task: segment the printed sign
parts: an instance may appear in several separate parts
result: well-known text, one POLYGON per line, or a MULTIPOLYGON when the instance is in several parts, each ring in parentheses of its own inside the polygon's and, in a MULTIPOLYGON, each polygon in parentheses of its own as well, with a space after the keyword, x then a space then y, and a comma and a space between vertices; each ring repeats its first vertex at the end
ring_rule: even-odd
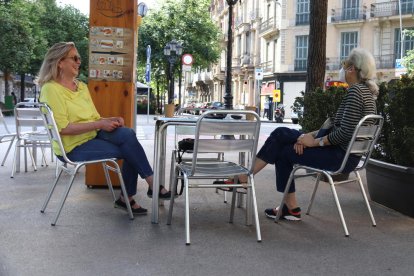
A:
POLYGON ((89 50, 89 78, 96 80, 132 82, 132 76, 131 74, 134 58, 134 51, 133 30, 128 28, 108 27, 103 27, 95 26, 90 28, 89 41, 90 41, 89 50))

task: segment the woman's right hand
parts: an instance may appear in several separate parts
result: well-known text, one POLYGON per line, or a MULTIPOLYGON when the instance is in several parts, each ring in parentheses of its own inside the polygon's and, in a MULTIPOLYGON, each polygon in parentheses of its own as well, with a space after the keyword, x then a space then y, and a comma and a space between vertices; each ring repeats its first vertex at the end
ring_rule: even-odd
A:
POLYGON ((99 127, 97 128, 108 132, 111 132, 117 128, 123 126, 117 121, 105 118, 102 118, 98 121, 97 122, 99 127))

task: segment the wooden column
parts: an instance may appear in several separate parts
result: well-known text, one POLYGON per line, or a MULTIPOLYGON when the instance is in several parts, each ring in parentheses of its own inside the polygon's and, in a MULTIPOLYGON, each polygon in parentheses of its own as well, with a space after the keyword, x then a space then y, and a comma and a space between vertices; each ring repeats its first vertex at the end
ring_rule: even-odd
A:
MULTIPOLYGON (((130 0, 126 1, 116 0, 90 0, 90 13, 89 54, 89 77, 88 86, 93 100, 99 113, 103 117, 108 117, 119 116, 124 118, 126 127, 135 128, 135 107, 136 103, 135 96, 135 80, 137 37, 137 0, 130 0)), ((86 169, 86 173, 85 184, 91 187, 98 186, 106 186, 105 176, 101 165, 89 165, 86 169)), ((118 177, 111 173, 111 178, 114 185, 119 185, 118 177)))

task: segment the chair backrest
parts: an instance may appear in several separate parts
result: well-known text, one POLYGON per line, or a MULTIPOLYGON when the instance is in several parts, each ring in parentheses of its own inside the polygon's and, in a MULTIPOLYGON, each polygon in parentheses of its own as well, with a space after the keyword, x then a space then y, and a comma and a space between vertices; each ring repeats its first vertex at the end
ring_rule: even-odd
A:
POLYGON ((384 120, 382 116, 378 115, 367 115, 360 120, 355 129, 353 135, 349 144, 343 161, 340 168, 337 172, 338 173, 342 172, 345 167, 349 157, 351 154, 360 156, 364 157, 355 170, 360 170, 364 168, 368 162, 377 140, 378 140, 383 124, 384 120))
POLYGON ((1 128, 0 135, 3 134, 11 134, 10 130, 9 130, 1 109, 0 107, 0 122, 2 126, 1 128))
POLYGON ((39 107, 41 111, 42 117, 43 122, 47 130, 50 141, 52 144, 54 149, 55 147, 59 148, 59 150, 62 154, 61 155, 65 162, 72 165, 76 165, 75 162, 71 161, 66 155, 65 151, 56 122, 53 115, 53 111, 51 109, 48 105, 44 103, 39 103, 39 107))
POLYGON ((198 153, 202 153, 233 152, 237 153, 244 152, 249 154, 251 162, 250 161, 249 169, 252 173, 254 162, 254 157, 256 153, 260 129, 260 117, 254 111, 242 110, 211 110, 200 115, 196 125, 194 147, 194 151, 192 161, 192 172, 193 174, 198 160, 197 157, 198 153), (240 119, 227 119, 228 115, 225 119, 212 119, 210 118, 216 114, 239 115, 243 117, 248 114, 252 116, 252 120, 240 119), (222 139, 215 139, 216 135, 222 135, 222 139))
POLYGON ((22 139, 29 133, 42 135, 46 135, 46 131, 44 125, 41 112, 39 108, 40 103, 28 103, 22 102, 15 105, 14 109, 16 128, 16 132, 18 139, 22 139))

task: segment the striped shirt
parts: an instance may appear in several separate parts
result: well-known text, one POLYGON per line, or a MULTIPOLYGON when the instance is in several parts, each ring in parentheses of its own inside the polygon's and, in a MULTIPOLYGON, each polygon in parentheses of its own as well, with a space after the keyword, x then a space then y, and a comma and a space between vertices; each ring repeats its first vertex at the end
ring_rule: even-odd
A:
POLYGON ((346 150, 351 139, 356 126, 363 117, 370 114, 376 114, 376 104, 372 94, 365 84, 360 83, 354 85, 349 88, 347 93, 341 103, 335 116, 334 125, 332 132, 328 134, 327 139, 333 145, 339 145, 342 149, 346 150))

